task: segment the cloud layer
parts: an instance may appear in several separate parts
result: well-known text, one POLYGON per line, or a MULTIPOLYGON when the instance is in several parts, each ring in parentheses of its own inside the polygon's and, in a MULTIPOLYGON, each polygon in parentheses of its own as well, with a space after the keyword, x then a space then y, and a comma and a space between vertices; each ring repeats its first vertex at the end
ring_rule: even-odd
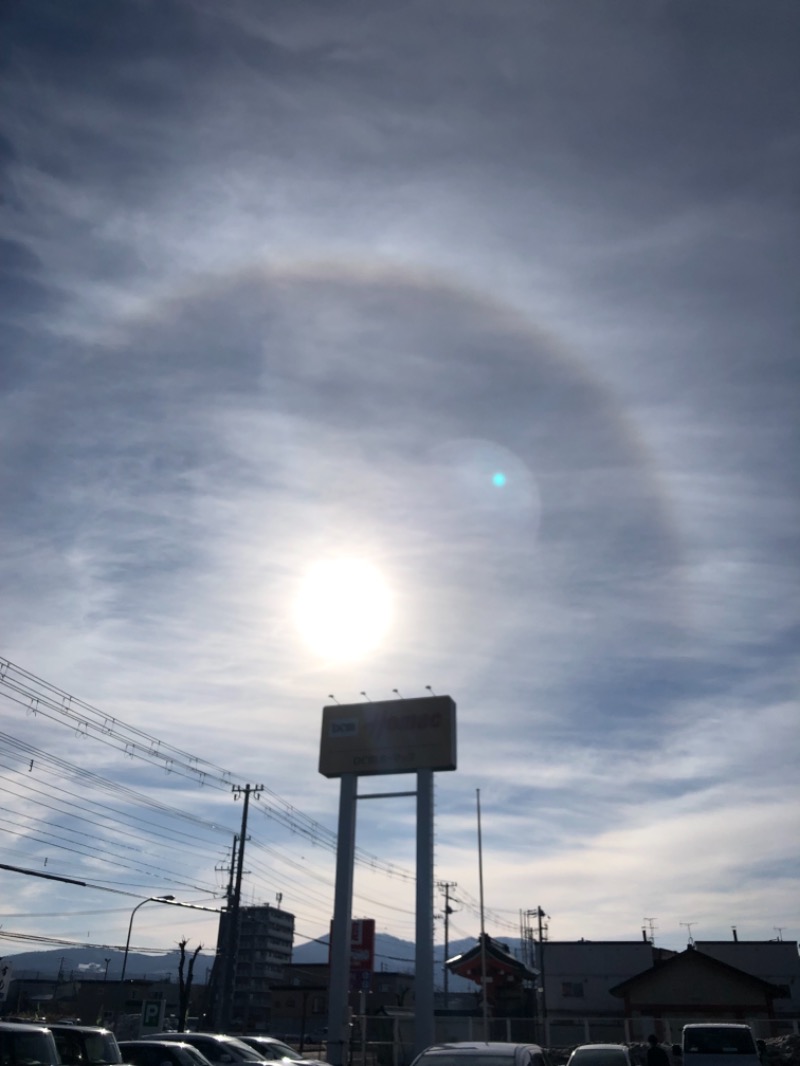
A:
MULTIPOLYGON (((376 9, 240 2, 223 10, 198 0, 71 7, 37 0, 7 12, 0 159, 2 197, 2 657, 165 743, 269 789, 318 826, 304 837, 265 817, 254 834, 253 899, 282 893, 303 934, 326 929, 332 903, 333 858, 319 827, 335 830, 336 788, 316 773, 321 705, 329 701, 450 691, 459 706, 459 771, 437 781, 437 873, 476 895, 474 789, 483 794, 490 903, 498 934, 517 929, 519 911, 545 905, 554 937, 638 937, 644 915, 658 915, 663 943, 679 947, 687 920, 705 940, 738 931, 761 939, 796 922, 798 540, 796 294, 797 9, 788 3, 714 5, 605 3, 581 12, 509 3, 502 16, 484 0, 376 9), (318 660, 293 628, 294 601, 304 575, 319 559, 362 557, 380 569, 394 596, 394 625, 382 646, 356 665, 318 660)), ((4 834, 11 862, 146 893, 176 885, 213 900, 239 816, 229 797, 66 731, 7 688, 4 834), (85 766, 171 808, 138 827, 127 859, 111 847, 119 824, 145 802, 129 794, 105 821, 103 784, 92 783, 94 825, 109 850, 92 853, 78 829, 67 850, 55 844, 76 815, 70 766, 85 766), (184 840, 179 867, 154 834, 191 810, 208 823, 184 840), (32 757, 40 792, 19 791, 32 757), (60 814, 43 806, 58 781, 60 814)), ((413 868, 413 810, 389 803, 360 817, 359 842, 378 862, 359 867, 356 909, 402 937, 413 931, 413 888, 383 863, 413 868)), ((48 885, 28 925, 81 939, 76 902, 48 906, 48 885)), ((19 914, 26 878, 4 887, 8 915, 19 914)), ((118 940, 119 915, 100 920, 91 937, 118 940)))

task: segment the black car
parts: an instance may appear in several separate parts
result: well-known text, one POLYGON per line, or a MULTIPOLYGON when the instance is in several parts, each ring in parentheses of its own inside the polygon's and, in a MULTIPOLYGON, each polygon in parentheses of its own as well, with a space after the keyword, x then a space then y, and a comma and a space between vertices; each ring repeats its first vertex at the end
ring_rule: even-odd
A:
POLYGON ((154 1034, 153 1039, 181 1043, 189 1043, 202 1053, 214 1066, 237 1066, 241 1063, 265 1063, 261 1055, 239 1039, 223 1034, 190 1032, 154 1034))
POLYGON ((112 1031, 103 1027, 61 1023, 52 1023, 47 1026, 52 1032, 61 1061, 66 1066, 119 1066, 123 1060, 115 1035, 112 1031))
POLYGON ((22 1023, 0 1022, 0 1064, 17 1064, 24 1063, 30 1066, 58 1066, 59 1058, 53 1036, 48 1028, 38 1025, 22 1023))
POLYGON ((183 1041, 152 1039, 139 1039, 119 1042, 119 1046, 125 1062, 134 1066, 211 1066, 208 1059, 190 1043, 183 1041))

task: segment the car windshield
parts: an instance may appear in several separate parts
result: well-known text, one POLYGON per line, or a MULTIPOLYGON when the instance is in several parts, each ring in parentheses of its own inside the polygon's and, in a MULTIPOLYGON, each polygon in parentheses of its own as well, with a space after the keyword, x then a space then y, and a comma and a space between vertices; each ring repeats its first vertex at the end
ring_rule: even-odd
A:
POLYGON ((272 1060, 286 1058, 297 1060, 301 1058, 297 1051, 281 1041, 275 1040, 263 1041, 259 1039, 254 1039, 251 1046, 256 1050, 261 1057, 267 1060, 272 1060))
POLYGON ((87 1062, 91 1064, 119 1064, 122 1060, 115 1037, 109 1033, 90 1033, 85 1036, 85 1045, 87 1062))
POLYGON ((710 1029, 690 1030, 685 1035, 685 1050, 694 1054, 706 1054, 710 1055, 725 1054, 755 1054, 753 1039, 749 1031, 741 1029, 708 1028, 710 1029))
POLYGON ((210 1066, 209 1061, 206 1056, 202 1054, 199 1050, 189 1043, 182 1045, 182 1049, 197 1066, 210 1066))
POLYGON ((237 1040, 238 1041, 227 1041, 221 1047, 221 1052, 228 1052, 236 1059, 243 1061, 262 1061, 263 1057, 261 1054, 245 1043, 237 1040))

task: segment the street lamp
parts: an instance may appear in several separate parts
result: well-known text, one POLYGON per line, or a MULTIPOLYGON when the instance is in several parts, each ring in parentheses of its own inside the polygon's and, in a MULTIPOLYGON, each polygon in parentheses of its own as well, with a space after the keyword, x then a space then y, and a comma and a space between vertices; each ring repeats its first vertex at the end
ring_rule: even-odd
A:
POLYGON ((133 908, 130 919, 122 967, 121 982, 124 982, 129 951, 133 922, 135 915, 139 908, 148 902, 159 902, 172 903, 176 898, 172 895, 165 895, 160 897, 149 897, 143 900, 133 908))

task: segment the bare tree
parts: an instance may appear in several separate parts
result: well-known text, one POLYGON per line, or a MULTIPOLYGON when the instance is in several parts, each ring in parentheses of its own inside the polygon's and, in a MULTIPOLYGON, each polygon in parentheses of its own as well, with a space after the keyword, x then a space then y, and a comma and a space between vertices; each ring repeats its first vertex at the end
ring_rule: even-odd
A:
POLYGON ((199 944, 187 961, 186 950, 188 940, 184 936, 178 943, 180 954, 178 973, 179 981, 179 997, 178 1032, 184 1032, 186 1028, 186 1022, 190 1001, 190 997, 196 959, 204 945, 199 944))

